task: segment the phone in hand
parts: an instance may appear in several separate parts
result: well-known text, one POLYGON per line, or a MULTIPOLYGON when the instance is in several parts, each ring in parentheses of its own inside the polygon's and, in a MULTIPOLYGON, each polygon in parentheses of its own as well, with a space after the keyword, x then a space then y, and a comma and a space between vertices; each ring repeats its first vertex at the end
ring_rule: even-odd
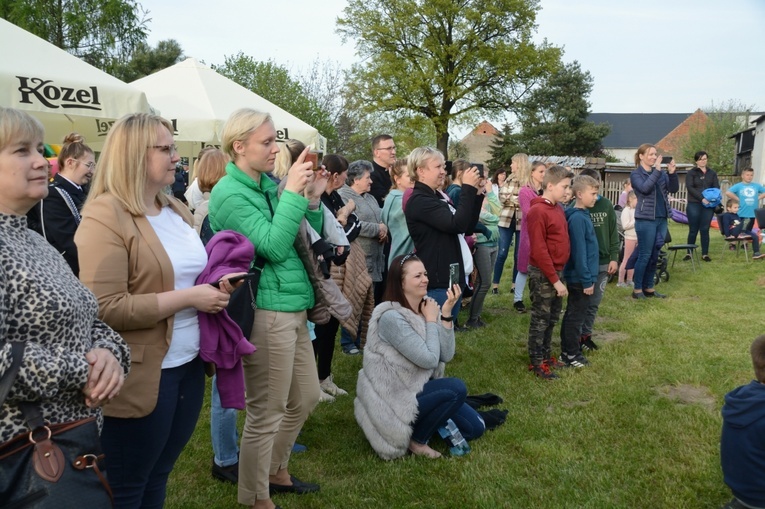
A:
POLYGON ((321 162, 323 159, 323 153, 316 151, 311 151, 306 154, 305 162, 312 162, 312 171, 318 171, 321 167, 321 162))
POLYGON ((455 284, 459 284, 459 263, 452 263, 449 267, 449 289, 451 290, 455 284))
MULTIPOLYGON (((248 273, 229 278, 229 283, 234 284, 246 279, 251 279, 258 274, 255 273, 248 273)), ((220 288, 221 279, 219 280, 208 284, 216 288, 220 288)))
POLYGON ((475 167, 478 169, 478 173, 480 178, 484 178, 485 176, 484 169, 484 165, 481 163, 470 163, 471 167, 475 167))
POLYGON ((666 165, 670 163, 672 161, 673 157, 670 155, 664 155, 663 157, 662 155, 661 163, 662 165, 666 165))

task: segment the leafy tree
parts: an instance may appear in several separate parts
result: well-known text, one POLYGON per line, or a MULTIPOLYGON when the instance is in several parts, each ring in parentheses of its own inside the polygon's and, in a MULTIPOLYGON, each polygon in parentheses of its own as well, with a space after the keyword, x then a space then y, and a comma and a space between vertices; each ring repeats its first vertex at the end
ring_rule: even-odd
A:
POLYGON ((162 40, 153 48, 145 42, 140 42, 128 63, 116 65, 112 68, 111 73, 116 77, 126 82, 131 82, 171 66, 179 62, 184 58, 182 49, 179 43, 175 39, 162 40))
POLYGON ((729 101, 717 106, 713 103, 710 107, 704 109, 708 118, 708 122, 692 125, 684 141, 680 143, 680 151, 679 162, 694 163, 694 153, 702 150, 708 153, 708 157, 711 167, 721 174, 728 175, 734 174, 735 168, 735 141, 730 136, 749 127, 748 121, 751 111, 755 108, 734 100, 729 101))
POLYGON ((136 0, 0 0, 0 17, 1 17, 67 51, 100 69, 109 72, 116 65, 125 64, 139 44, 145 40, 147 35, 147 13, 136 0))
POLYGON ((330 141, 337 138, 337 132, 329 112, 322 108, 318 101, 310 96, 299 82, 291 76, 287 68, 272 61, 262 62, 256 61, 251 57, 240 52, 234 56, 226 56, 223 65, 218 66, 212 65, 214 70, 292 114, 315 128, 330 141))
POLYGON ((350 0, 336 28, 345 40, 353 39, 364 63, 355 65, 350 76, 367 111, 407 112, 423 116, 432 124, 439 149, 446 155, 448 144, 450 122, 470 122, 482 117, 497 118, 513 108, 521 97, 537 82, 558 65, 561 50, 544 42, 536 45, 532 40, 540 0, 350 0))
POLYGON ((448 158, 452 160, 461 159, 467 159, 469 156, 469 151, 467 147, 463 143, 459 141, 450 141, 449 146, 449 154, 448 158))
POLYGON ((511 123, 505 123, 500 132, 496 137, 490 148, 491 159, 487 162, 491 168, 500 167, 509 167, 513 155, 517 153, 525 152, 526 149, 517 144, 516 139, 517 134, 514 133, 511 123))
POLYGON ((518 112, 518 119, 522 130, 507 140, 515 150, 519 148, 528 154, 549 155, 593 156, 602 154, 602 140, 609 132, 610 128, 606 125, 600 125, 587 121, 590 105, 587 99, 592 90, 593 81, 589 71, 582 71, 579 63, 575 61, 558 69, 542 84, 534 89, 524 101, 518 112))

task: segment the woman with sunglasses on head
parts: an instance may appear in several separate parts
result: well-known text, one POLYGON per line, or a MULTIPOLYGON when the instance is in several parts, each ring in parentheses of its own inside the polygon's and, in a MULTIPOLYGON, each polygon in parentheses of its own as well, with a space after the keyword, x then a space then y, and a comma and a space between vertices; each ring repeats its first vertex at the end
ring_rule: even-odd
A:
POLYGON ((79 276, 79 265, 74 236, 81 219, 81 210, 87 194, 87 186, 91 181, 96 164, 93 150, 85 144, 83 137, 76 133, 71 133, 64 139, 62 148, 58 156, 58 165, 59 171, 54 177, 47 197, 35 206, 28 214, 29 226, 43 236, 64 258, 76 276, 79 276))
POLYGON ((446 300, 441 308, 433 298, 428 297, 428 274, 422 262, 414 253, 395 257, 390 264, 388 282, 382 303, 375 308, 369 328, 362 369, 358 375, 357 396, 354 402, 356 419, 373 449, 381 458, 389 460, 404 456, 408 452, 436 459, 442 455, 430 447, 427 442, 451 418, 468 441, 477 438, 485 431, 485 423, 475 410, 465 403, 467 388, 461 379, 443 377, 443 363, 451 361, 455 352, 455 344, 452 311, 460 295, 460 286, 456 284, 446 291, 446 300))
POLYGON ((166 187, 174 181, 176 164, 179 159, 170 122, 156 115, 130 114, 118 120, 107 135, 87 202, 83 209, 83 220, 75 236, 78 247, 82 281, 98 297, 100 317, 121 335, 130 346, 132 357, 131 372, 121 392, 106 409, 102 442, 116 509, 157 508, 163 507, 168 476, 195 428, 202 405, 205 382, 203 362, 199 356, 200 338, 198 311, 214 314, 226 308, 233 288, 227 279, 237 274, 225 275, 218 289, 209 284, 195 284, 208 262, 207 252, 193 227, 193 220, 188 208, 178 200, 165 194, 166 187))

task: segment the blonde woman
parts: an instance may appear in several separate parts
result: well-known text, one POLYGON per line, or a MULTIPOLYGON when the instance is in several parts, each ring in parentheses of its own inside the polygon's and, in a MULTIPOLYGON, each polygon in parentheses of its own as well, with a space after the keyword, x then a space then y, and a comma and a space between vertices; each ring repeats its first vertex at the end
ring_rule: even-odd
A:
POLYGON ((518 179, 519 174, 527 174, 530 170, 530 165, 527 154, 519 153, 513 156, 511 160, 511 173, 507 176, 499 189, 498 196, 502 208, 498 225, 499 229, 499 241, 497 257, 494 268, 492 290, 492 294, 498 294, 499 283, 504 270, 504 266, 509 253, 509 247, 514 243, 512 282, 511 292, 515 292, 515 281, 518 270, 518 253, 520 241, 520 233, 522 221, 522 216, 518 200, 518 194, 520 190, 518 179))
POLYGON ((173 141, 173 127, 168 121, 155 115, 131 114, 117 121, 107 135, 80 225, 75 236, 79 255, 81 280, 98 298, 100 318, 119 333, 131 347, 131 373, 119 395, 105 408, 102 441, 116 508, 161 507, 164 502, 167 479, 177 459, 193 433, 201 408, 205 384, 203 363, 199 356, 199 329, 197 312, 218 313, 227 306, 232 286, 224 280, 218 289, 208 284, 196 285, 196 280, 207 264, 207 253, 193 228, 190 212, 183 203, 163 193, 173 181, 179 156, 173 141))
POLYGON ((266 259, 259 284, 253 325, 250 340, 257 348, 256 354, 243 358, 246 390, 246 420, 241 443, 238 496, 239 503, 260 509, 274 509, 271 493, 308 493, 318 491, 319 485, 304 482, 291 475, 288 469, 290 452, 301 427, 319 400, 320 392, 317 370, 307 326, 307 310, 315 304, 313 286, 294 246, 301 220, 305 217, 316 231, 322 231, 323 217, 320 199, 327 185, 327 172, 313 172, 311 162, 305 162, 306 149, 299 155, 286 174, 284 191, 277 197, 277 185, 266 176, 273 170, 279 149, 273 122, 269 114, 243 108, 232 113, 223 128, 223 149, 233 159, 226 167, 227 175, 216 185, 211 194, 209 213, 212 230, 235 230, 252 240, 258 255, 266 259))
MULTIPOLYGON (((521 216, 525 216, 530 209, 532 200, 538 196, 547 168, 544 163, 537 161, 531 165, 519 168, 518 180, 521 187, 519 191, 518 199, 521 216)), ((518 244, 517 273, 515 280, 514 308, 519 313, 526 313, 526 308, 522 299, 527 280, 530 249, 529 235, 528 230, 521 221, 520 239, 518 244)))

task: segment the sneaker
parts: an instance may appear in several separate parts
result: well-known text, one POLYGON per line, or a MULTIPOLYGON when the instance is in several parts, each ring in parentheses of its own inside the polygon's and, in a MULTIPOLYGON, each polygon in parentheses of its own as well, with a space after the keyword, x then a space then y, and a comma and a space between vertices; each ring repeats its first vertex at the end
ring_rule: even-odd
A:
POLYGON ((566 367, 582 368, 587 366, 591 363, 581 354, 573 355, 563 354, 560 359, 565 363, 566 367))
POLYGON ((567 365, 560 361, 556 358, 556 357, 552 356, 543 361, 543 363, 547 365, 550 369, 562 368, 567 367, 565 366, 567 365))
POLYGON ((331 395, 320 389, 320 395, 319 402, 321 403, 328 402, 326 403, 331 403, 335 401, 335 398, 331 395))
POLYGON ((499 295, 499 293, 498 288, 492 288, 491 290, 491 294, 494 295, 499 295))
POLYGON ((300 444, 296 442, 296 443, 293 444, 292 450, 292 454, 297 454, 302 453, 307 451, 307 446, 300 444))
POLYGON ((326 378, 320 382, 320 387, 323 392, 328 394, 332 396, 337 396, 348 395, 347 391, 340 388, 333 382, 333 375, 331 375, 326 378))
POLYGON ((619 288, 631 288, 630 284, 626 282, 620 282, 619 284, 618 282, 616 286, 619 288))
POLYGON ((523 302, 524 301, 515 301, 513 305, 515 310, 520 314, 526 313, 528 311, 527 310, 523 302))
POLYGON ((752 259, 760 259, 765 258, 765 254, 759 253, 759 252, 753 254, 752 259))
POLYGON ((234 484, 238 484, 238 462, 230 466, 224 467, 218 466, 213 460, 211 472, 212 477, 221 481, 230 483, 234 484))
POLYGON ((343 348, 343 352, 348 355, 360 355, 360 351, 356 346, 352 346, 348 348, 343 348))
POLYGON ((486 326, 487 324, 480 319, 480 317, 476 317, 478 318, 468 320, 465 325, 468 328, 481 328, 486 326))
POLYGON ((580 338, 580 346, 582 350, 591 351, 598 350, 597 344, 592 340, 591 335, 587 335, 580 338))
POLYGON ((686 254, 682 259, 682 261, 690 261, 692 259, 692 255, 690 254, 686 254))
POLYGON ((543 379, 547 380, 551 380, 561 378, 551 371, 547 364, 543 362, 541 365, 529 365, 529 371, 531 371, 537 376, 543 379))

